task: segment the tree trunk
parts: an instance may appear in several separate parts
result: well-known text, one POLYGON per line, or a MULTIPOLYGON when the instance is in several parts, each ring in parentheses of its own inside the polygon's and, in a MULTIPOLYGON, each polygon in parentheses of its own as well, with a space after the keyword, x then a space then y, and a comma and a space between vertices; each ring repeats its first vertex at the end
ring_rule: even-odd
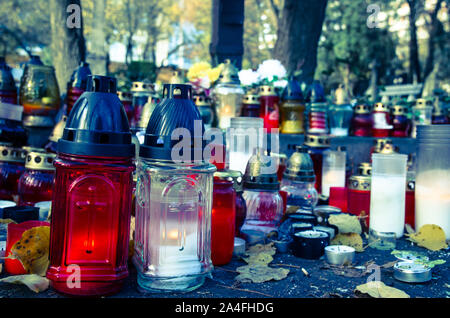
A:
POLYGON ((273 53, 273 57, 281 62, 290 73, 302 70, 301 73, 297 78, 299 81, 303 81, 309 84, 313 82, 315 69, 317 64, 317 50, 319 38, 322 30, 322 25, 324 20, 327 0, 317 0, 313 1, 299 0, 285 0, 278 26, 277 39, 273 53))
POLYGON ((431 16, 431 24, 429 33, 428 46, 428 52, 427 59, 425 63, 424 73, 423 77, 425 82, 428 75, 433 71, 434 63, 434 59, 436 39, 438 34, 440 21, 438 20, 437 15, 442 4, 442 0, 438 0, 436 4, 435 8, 431 16))
POLYGON ((80 0, 51 0, 49 5, 51 28, 51 34, 52 40, 51 45, 53 64, 55 68, 58 84, 61 92, 65 92, 67 88, 67 84, 73 71, 85 57, 86 52, 82 21, 80 0), (69 5, 75 5, 75 9, 71 11, 67 12, 69 5))
POLYGON ((410 80, 414 83, 421 82, 421 71, 419 58, 417 36, 416 20, 417 16, 417 0, 408 0, 407 2, 409 6, 410 10, 409 23, 410 38, 409 49, 410 53, 409 60, 409 66, 410 80))
POLYGON ((98 75, 106 75, 108 71, 107 68, 107 49, 105 43, 107 43, 105 33, 105 14, 106 0, 96 0, 95 3, 93 13, 93 21, 91 39, 90 44, 90 48, 88 56, 88 60, 92 73, 98 75))

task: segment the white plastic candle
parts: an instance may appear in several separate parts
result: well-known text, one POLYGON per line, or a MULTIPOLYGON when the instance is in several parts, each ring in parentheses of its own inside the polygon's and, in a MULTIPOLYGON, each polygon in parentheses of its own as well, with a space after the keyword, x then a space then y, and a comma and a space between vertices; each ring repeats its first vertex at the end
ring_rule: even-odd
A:
POLYGON ((370 229, 374 230, 381 233, 391 232, 395 233, 397 238, 403 237, 405 218, 405 202, 406 180, 406 168, 407 156, 398 154, 372 154, 372 161, 371 193, 370 204, 370 229))
POLYGON ((415 201, 415 228, 417 229, 426 224, 435 224, 441 227, 444 231, 446 235, 446 239, 450 240, 450 170, 432 170, 421 173, 416 176, 415 201))

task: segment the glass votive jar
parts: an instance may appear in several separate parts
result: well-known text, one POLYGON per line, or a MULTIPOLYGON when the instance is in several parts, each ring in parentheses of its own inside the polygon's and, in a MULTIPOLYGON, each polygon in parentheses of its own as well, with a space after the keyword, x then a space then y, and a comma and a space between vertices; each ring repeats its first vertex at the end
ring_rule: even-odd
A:
POLYGON ((261 85, 259 88, 260 103, 261 109, 260 117, 264 119, 264 128, 268 130, 275 128, 279 128, 279 121, 280 113, 279 106, 280 100, 276 92, 275 93, 275 88, 271 85, 261 85))
POLYGON ((280 107, 281 119, 280 132, 286 134, 300 134, 304 133, 304 119, 305 103, 303 97, 302 91, 299 84, 295 79, 290 79, 282 94, 282 102, 280 107))
POLYGON ((55 116, 60 107, 60 93, 56 77, 54 68, 50 66, 31 64, 27 64, 22 77, 20 85, 19 104, 24 107, 23 113, 27 116, 55 116))
POLYGON ((330 148, 330 137, 327 135, 321 135, 307 134, 305 137, 304 145, 308 147, 308 152, 313 162, 314 171, 315 177, 316 175, 315 187, 318 193, 320 194, 322 190, 322 173, 323 157, 323 153, 330 148))
POLYGON ((329 133, 328 116, 328 104, 324 102, 312 102, 307 104, 305 114, 305 130, 307 134, 325 134, 329 133))
POLYGON ((372 113, 373 119, 373 137, 379 138, 383 138, 388 137, 393 127, 390 123, 390 118, 389 109, 387 105, 383 103, 375 103, 372 113))
POLYGON ((370 106, 365 104, 360 104, 355 106, 353 117, 351 123, 351 135, 356 136, 363 137, 367 137, 372 136, 373 121, 371 113, 370 106))
POLYGON ((132 128, 147 128, 145 127, 140 127, 140 122, 143 111, 145 105, 154 94, 154 84, 147 82, 133 82, 132 85, 131 92, 133 96, 133 101, 132 105, 133 111, 133 116, 129 126, 132 128))
POLYGON ((131 123, 133 119, 133 94, 130 92, 122 91, 118 91, 117 93, 120 101, 121 101, 122 104, 126 113, 129 123, 131 123))
POLYGON ((433 101, 421 98, 416 100, 416 103, 414 107, 412 107, 412 128, 411 137, 416 138, 417 130, 418 125, 432 125, 432 117, 433 107, 432 102, 433 101))
POLYGON ((260 116, 260 104, 259 100, 260 96, 258 95, 257 91, 249 91, 244 95, 241 113, 242 118, 243 117, 254 117, 259 118, 260 116))
POLYGON ((211 258, 214 265, 224 265, 230 262, 233 253, 235 232, 236 204, 236 192, 233 187, 233 180, 227 171, 218 171, 214 173, 213 196, 211 223, 211 258))
POLYGON ((346 152, 342 151, 334 151, 328 150, 323 153, 322 174, 322 192, 320 192, 328 198, 330 194, 330 187, 345 187, 346 175, 346 152))
POLYGON ((406 183, 406 170, 407 156, 399 154, 372 154, 371 198, 370 199, 370 228, 378 233, 392 232, 395 233, 397 238, 401 238, 403 236, 405 220, 405 205, 406 183))
POLYGON ((244 177, 244 191, 243 196, 246 202, 247 208, 247 215, 241 231, 254 230, 267 234, 277 228, 283 216, 284 203, 279 191, 279 184, 276 173, 277 169, 273 158, 268 156, 263 155, 261 149, 256 149, 255 154, 250 159, 244 177))
POLYGON ((19 205, 32 206, 41 201, 51 201, 54 182, 54 175, 55 169, 53 165, 53 162, 56 156, 55 154, 45 153, 42 149, 42 152, 28 152, 25 165, 25 171, 20 177, 18 185, 19 205))
POLYGON ((0 144, 0 200, 6 200, 13 201, 17 202, 18 198, 18 185, 20 177, 25 170, 24 164, 25 162, 25 151, 19 148, 14 148, 9 144, 0 144))
POLYGON ((410 121, 407 116, 407 110, 406 106, 402 105, 394 105, 392 108, 392 113, 391 115, 393 128, 390 133, 390 136, 395 137, 408 137, 411 126, 410 121))
POLYGON ((314 186, 315 184, 315 176, 313 168, 313 163, 306 147, 302 146, 297 146, 295 152, 289 159, 287 163, 287 167, 283 175, 283 178, 281 182, 281 190, 287 192, 287 205, 296 206, 300 208, 309 208, 311 209, 315 207, 318 201, 318 194, 314 186))

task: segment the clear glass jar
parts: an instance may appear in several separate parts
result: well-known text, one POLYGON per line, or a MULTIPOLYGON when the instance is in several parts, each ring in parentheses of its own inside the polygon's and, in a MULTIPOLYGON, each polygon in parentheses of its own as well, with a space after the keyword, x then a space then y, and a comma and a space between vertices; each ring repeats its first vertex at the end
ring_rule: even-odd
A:
POLYGON ((26 171, 20 176, 18 187, 19 205, 34 206, 36 203, 44 201, 51 201, 54 181, 54 168, 53 163, 55 156, 57 155, 39 152, 28 152, 25 165, 26 171))
POLYGON ((218 126, 220 129, 225 130, 230 127, 230 120, 231 118, 240 116, 243 98, 245 92, 241 86, 240 83, 237 69, 231 64, 230 60, 226 60, 218 81, 218 83, 213 90, 213 97, 215 104, 215 112, 217 116, 218 126))
POLYGON ((265 191, 245 189, 243 195, 246 202, 247 210, 246 220, 240 231, 250 230, 254 230, 268 233, 274 230, 278 227, 283 216, 283 209, 284 205, 282 197, 278 191, 265 191))
POLYGON ((203 284, 205 277, 209 276, 212 270, 211 253, 211 208, 213 188, 213 174, 216 169, 212 164, 204 163, 199 165, 193 164, 178 164, 156 160, 140 158, 138 162, 138 183, 136 193, 136 218, 134 262, 138 269, 138 285, 146 291, 157 292, 189 291, 197 288, 203 284))
POLYGON ((288 179, 284 178, 281 183, 281 190, 287 192, 287 204, 293 206, 314 208, 318 202, 318 195, 317 191, 314 186, 314 182, 302 182, 288 179))
POLYGON ((24 106, 24 110, 23 111, 24 115, 41 116, 55 116, 60 107, 60 93, 56 77, 54 68, 50 66, 27 64, 22 77, 20 87, 19 104, 24 106))

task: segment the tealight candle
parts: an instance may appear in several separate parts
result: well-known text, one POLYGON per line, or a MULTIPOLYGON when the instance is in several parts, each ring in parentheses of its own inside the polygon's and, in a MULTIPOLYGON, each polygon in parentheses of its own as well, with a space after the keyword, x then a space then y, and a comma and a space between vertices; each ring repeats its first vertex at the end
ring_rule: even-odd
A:
POLYGON ((328 263, 335 265, 342 265, 347 263, 351 263, 354 261, 355 253, 355 249, 352 247, 344 245, 333 245, 325 247, 325 252, 326 258, 328 263))

